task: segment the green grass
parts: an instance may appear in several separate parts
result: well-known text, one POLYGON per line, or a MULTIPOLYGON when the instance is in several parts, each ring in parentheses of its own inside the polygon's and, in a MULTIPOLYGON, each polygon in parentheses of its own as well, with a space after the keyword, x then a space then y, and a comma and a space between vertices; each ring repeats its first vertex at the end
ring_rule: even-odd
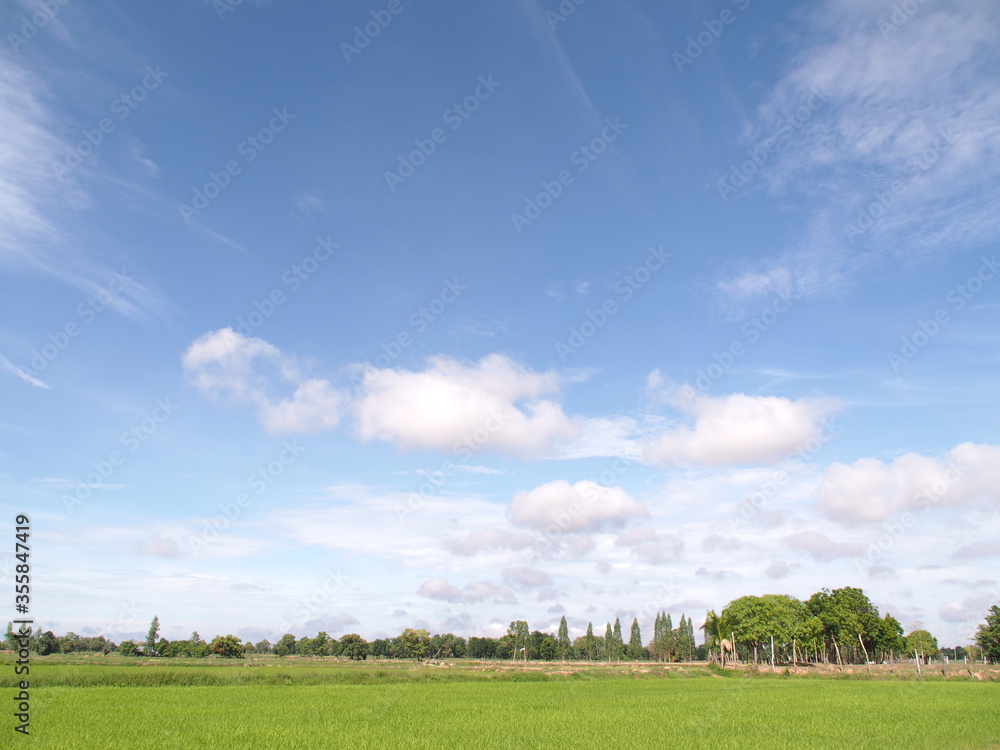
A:
MULTIPOLYGON (((14 737, 10 727, 0 747, 141 749, 150 748, 486 748, 880 748, 987 748, 1000 746, 1000 682, 913 682, 692 676, 687 679, 636 679, 625 674, 597 679, 598 674, 528 681, 471 676, 432 682, 426 668, 385 666, 383 673, 412 676, 380 685, 373 679, 356 684, 309 684, 309 680, 377 672, 379 668, 344 665, 320 667, 302 666, 282 667, 295 684, 270 684, 261 680, 238 684, 236 673, 277 673, 279 667, 172 667, 173 673, 229 678, 221 684, 147 687, 84 686, 65 684, 32 688, 32 738, 14 737)), ((106 676, 145 673, 150 667, 111 667, 106 676)), ((73 670, 73 665, 54 665, 53 670, 73 670)))

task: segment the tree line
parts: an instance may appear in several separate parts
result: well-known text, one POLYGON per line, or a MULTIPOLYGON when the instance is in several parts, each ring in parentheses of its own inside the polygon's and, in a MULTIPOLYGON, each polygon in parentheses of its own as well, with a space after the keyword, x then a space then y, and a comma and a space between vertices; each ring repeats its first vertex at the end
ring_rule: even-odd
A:
MULTIPOLYGON (((918 623, 906 635, 901 624, 888 613, 883 616, 860 588, 847 587, 833 590, 823 589, 804 601, 785 595, 744 596, 732 601, 717 615, 713 609, 706 613, 703 644, 696 644, 694 621, 683 614, 675 628, 669 612, 656 613, 652 638, 644 645, 637 617, 632 621, 627 644, 624 639, 620 619, 606 623, 603 635, 597 635, 589 622, 585 635, 570 640, 567 618, 563 614, 556 634, 530 630, 527 621, 514 620, 502 637, 463 637, 451 633, 431 634, 428 630, 408 628, 396 637, 369 641, 352 632, 337 639, 322 630, 313 637, 297 638, 288 632, 272 644, 267 640, 242 642, 235 634, 220 635, 206 643, 195 630, 187 640, 170 641, 159 636, 159 618, 154 616, 145 641, 123 640, 119 645, 101 635, 87 638, 70 632, 60 638, 38 626, 29 636, 28 649, 38 654, 90 652, 126 656, 201 658, 205 657, 242 658, 248 654, 318 657, 420 659, 465 658, 507 660, 654 661, 669 662, 709 660, 790 663, 806 662, 861 663, 915 658, 924 661, 940 657, 1000 662, 1000 606, 992 606, 977 631, 974 646, 940 649, 936 638, 918 623)), ((4 645, 16 651, 19 642, 9 622, 4 645)))

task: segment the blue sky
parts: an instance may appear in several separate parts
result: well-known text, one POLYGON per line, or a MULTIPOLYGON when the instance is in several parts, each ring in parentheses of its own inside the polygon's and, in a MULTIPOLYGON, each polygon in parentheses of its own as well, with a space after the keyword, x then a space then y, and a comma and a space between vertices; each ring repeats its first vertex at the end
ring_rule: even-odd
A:
POLYGON ((34 617, 47 628, 120 638, 143 633, 155 613, 167 638, 234 632, 248 638, 358 632, 371 639, 413 627, 498 636, 514 618, 551 630, 565 613, 572 631, 638 615, 646 636, 659 609, 701 618, 741 594, 787 593, 804 598, 823 587, 860 586, 908 627, 920 621, 946 643, 964 643, 998 594, 1000 467, 997 324, 1000 309, 997 46, 1000 12, 986 1, 885 3, 631 2, 513 2, 452 7, 404 1, 334 7, 314 2, 189 2, 167 5, 22 1, 3 10, 0 61, 0 400, 2 512, 32 516, 34 617))

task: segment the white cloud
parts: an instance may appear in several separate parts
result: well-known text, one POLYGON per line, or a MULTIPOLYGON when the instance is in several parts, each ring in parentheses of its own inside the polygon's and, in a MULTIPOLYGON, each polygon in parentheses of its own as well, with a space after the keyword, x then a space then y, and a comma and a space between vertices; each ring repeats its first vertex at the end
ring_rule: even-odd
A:
POLYGON ((141 554, 163 557, 172 558, 178 557, 180 553, 179 547, 175 540, 162 537, 160 534, 156 533, 137 545, 137 551, 141 554))
POLYGON ((380 440, 397 443, 401 448, 440 450, 467 456, 483 451, 492 451, 537 459, 550 453, 554 442, 569 440, 576 436, 577 430, 557 403, 541 396, 558 393, 559 379, 555 373, 535 373, 502 355, 492 354, 470 366, 447 357, 432 357, 424 371, 370 369, 364 373, 362 385, 363 393, 357 405, 357 431, 361 441, 380 440))
POLYGON ((684 547, 683 539, 676 535, 657 532, 652 525, 641 525, 632 527, 620 534, 615 541, 615 546, 628 548, 633 556, 653 564, 661 564, 666 561, 679 559, 684 547))
POLYGON ((511 532, 497 528, 492 528, 470 533, 465 539, 446 539, 443 543, 444 548, 457 555, 466 556, 472 556, 484 550, 497 549, 523 550, 535 545, 540 540, 529 534, 511 532))
POLYGON ((890 19, 892 7, 853 0, 835 0, 810 6, 800 51, 758 108, 756 122, 745 131, 744 146, 752 148, 777 134, 779 146, 748 189, 765 188, 774 196, 789 193, 814 199, 815 208, 799 245, 781 256, 722 280, 718 286, 730 299, 743 300, 780 290, 803 296, 828 290, 868 270, 884 254, 904 255, 908 262, 923 255, 986 243, 1000 235, 1000 221, 994 208, 1000 196, 1000 187, 993 178, 1000 167, 1000 154, 995 147, 1000 131, 995 114, 1000 108, 1000 92, 987 72, 997 65, 998 10, 994 4, 960 0, 945 4, 921 4, 900 28, 888 31, 878 22, 890 19), (895 184, 903 187, 890 194, 891 203, 862 233, 849 235, 844 229, 895 184), (787 129, 787 118, 808 103, 816 90, 823 94, 801 127, 787 129), (944 132, 953 143, 939 140, 944 132))
POLYGON ((993 540, 985 540, 964 545, 954 552, 952 557, 956 559, 976 559, 986 557, 991 557, 1000 556, 1000 542, 993 540))
POLYGON ((694 427, 677 427, 664 433, 645 449, 645 458, 652 463, 668 466, 685 465, 720 466, 774 462, 801 448, 819 435, 823 428, 823 422, 840 407, 835 401, 828 399, 802 399, 795 401, 786 398, 769 396, 751 396, 740 393, 719 397, 699 396, 688 386, 666 393, 666 399, 679 409, 695 418, 694 427))
POLYGON ((767 566, 765 573, 769 579, 780 579, 786 577, 802 566, 796 563, 790 563, 783 561, 774 561, 767 566))
POLYGON ((436 577, 423 581, 417 592, 424 597, 455 603, 491 602, 498 603, 516 603, 516 598, 510 588, 488 581, 469 582, 463 589, 459 589, 444 578, 436 577))
POLYGON ((856 544, 840 542, 836 542, 819 532, 804 531, 785 536, 782 541, 788 548, 810 554, 816 560, 820 562, 827 562, 844 557, 853 557, 862 554, 862 547, 856 544))
POLYGON ((589 531, 622 526, 629 518, 648 516, 648 509, 619 487, 606 487, 589 480, 583 480, 572 485, 567 480, 556 480, 527 491, 518 491, 507 513, 516 525, 532 527, 542 532, 553 529, 563 532, 589 531))
POLYGON ((274 434, 309 433, 334 427, 340 422, 344 399, 327 380, 304 379, 294 358, 281 352, 278 348, 260 338, 244 336, 227 327, 205 334, 190 345, 182 359, 183 367, 194 386, 206 394, 256 406, 261 420, 267 430, 274 434), (297 386, 290 399, 274 399, 268 393, 280 384, 297 386))
POLYGON ((2 355, 0 355, 0 370, 8 372, 18 377, 27 385, 45 389, 50 389, 46 383, 35 377, 23 369, 13 364, 2 355))
POLYGON ((980 499, 989 499, 995 502, 1000 498, 1000 446, 964 443, 955 447, 944 458, 933 458, 914 453, 905 454, 888 463, 874 458, 863 458, 850 465, 835 463, 827 468, 822 480, 820 507, 830 517, 849 524, 881 521, 904 509, 917 510, 939 506, 964 504, 980 499))
POLYGON ((537 588, 551 585, 552 579, 550 575, 544 571, 535 568, 525 567, 506 568, 502 574, 503 581, 510 586, 521 588, 537 588))

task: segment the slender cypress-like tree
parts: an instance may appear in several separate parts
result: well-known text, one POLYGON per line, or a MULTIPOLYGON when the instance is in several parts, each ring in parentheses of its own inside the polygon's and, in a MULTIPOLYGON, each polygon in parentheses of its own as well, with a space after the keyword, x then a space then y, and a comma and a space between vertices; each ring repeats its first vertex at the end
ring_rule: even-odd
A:
POLYGON ((640 629, 637 618, 634 618, 632 623, 631 630, 628 652, 629 659, 634 661, 642 659, 642 649, 643 649, 640 629))
POLYGON ((568 632, 568 625, 564 614, 560 622, 558 633, 558 641, 560 657, 564 662, 571 651, 571 645, 568 632))
POLYGON ((613 657, 616 661, 621 659, 623 654, 623 637, 619 618, 616 617, 613 632, 614 647, 613 650, 613 657))
POLYGON ((673 627, 671 615, 667 612, 664 624, 664 661, 673 661, 675 657, 677 634, 673 627))
POLYGON ((610 623, 607 623, 604 641, 603 654, 607 661, 611 661, 614 650, 614 639, 612 631, 612 627, 610 623))

